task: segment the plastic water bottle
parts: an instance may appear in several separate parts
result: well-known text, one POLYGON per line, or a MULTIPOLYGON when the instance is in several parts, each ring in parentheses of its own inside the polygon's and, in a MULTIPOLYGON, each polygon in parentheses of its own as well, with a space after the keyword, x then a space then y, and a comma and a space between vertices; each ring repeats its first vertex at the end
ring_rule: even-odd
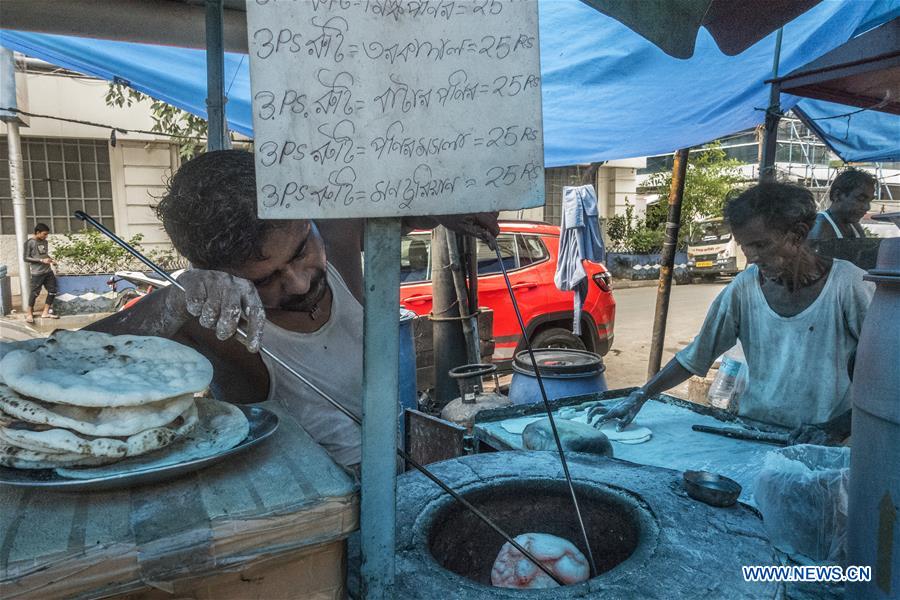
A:
POLYGON ((709 389, 708 398, 712 406, 723 409, 728 409, 736 405, 738 396, 742 389, 738 389, 738 382, 743 370, 746 370, 745 357, 740 342, 730 349, 722 356, 717 374, 709 389))

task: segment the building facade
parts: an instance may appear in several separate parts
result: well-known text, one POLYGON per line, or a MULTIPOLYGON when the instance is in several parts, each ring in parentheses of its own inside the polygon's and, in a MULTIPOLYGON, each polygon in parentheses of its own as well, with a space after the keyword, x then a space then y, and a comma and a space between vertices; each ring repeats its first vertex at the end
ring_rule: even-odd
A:
MULTIPOLYGON (((150 130, 153 124, 147 103, 123 108, 107 106, 104 100, 109 87, 106 82, 55 69, 45 63, 25 59, 18 61, 17 85, 24 93, 19 94, 19 109, 37 115, 47 115, 54 118, 26 117, 27 126, 20 126, 26 205, 26 229, 29 235, 38 221, 47 224, 51 230, 51 247, 62 235, 81 232, 84 224, 73 216, 74 210, 83 210, 126 239, 141 233, 143 246, 148 249, 162 249, 171 246, 151 207, 164 191, 166 180, 179 165, 177 146, 168 138, 151 134, 125 134, 118 130, 112 138, 112 127, 127 130, 150 130), (86 122, 104 125, 99 127, 86 122)), ((13 294, 18 295, 20 290, 9 171, 6 123, 0 126, 0 264, 5 264, 12 279, 13 294)))

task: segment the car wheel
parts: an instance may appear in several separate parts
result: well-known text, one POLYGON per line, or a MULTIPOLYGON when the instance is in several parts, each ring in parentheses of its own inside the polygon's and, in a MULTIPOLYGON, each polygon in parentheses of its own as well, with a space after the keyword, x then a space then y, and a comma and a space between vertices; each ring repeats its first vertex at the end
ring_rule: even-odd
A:
POLYGON ((563 348, 581 350, 587 350, 584 342, 570 331, 562 328, 551 328, 540 331, 532 340, 532 347, 537 348, 563 348))

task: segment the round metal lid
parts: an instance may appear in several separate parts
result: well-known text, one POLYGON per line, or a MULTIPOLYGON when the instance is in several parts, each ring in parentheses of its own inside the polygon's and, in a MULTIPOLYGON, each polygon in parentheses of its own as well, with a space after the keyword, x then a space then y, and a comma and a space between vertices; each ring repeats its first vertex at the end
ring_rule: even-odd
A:
MULTIPOLYGON (((535 360, 542 376, 577 375, 591 375, 603 370, 602 358, 598 355, 591 352, 580 350, 557 348, 542 348, 534 350, 535 360)), ((518 353, 513 362, 513 369, 518 372, 534 376, 534 370, 531 358, 527 350, 518 353)))

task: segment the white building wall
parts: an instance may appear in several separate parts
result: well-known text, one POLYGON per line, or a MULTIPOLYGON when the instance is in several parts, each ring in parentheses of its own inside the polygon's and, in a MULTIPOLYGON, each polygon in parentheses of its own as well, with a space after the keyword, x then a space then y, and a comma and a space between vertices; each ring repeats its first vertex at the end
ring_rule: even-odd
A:
MULTIPOLYGON (((153 214, 151 207, 162 194, 166 181, 179 164, 177 150, 168 137, 144 133, 124 134, 117 130, 115 147, 109 147, 116 233, 127 239, 139 232, 144 235, 143 244, 147 249, 162 248, 170 245, 160 224, 153 214)), ((97 123, 127 130, 151 130, 153 123, 147 102, 126 107, 108 107, 104 101, 108 86, 107 82, 85 77, 76 77, 32 72, 19 74, 18 85, 27 85, 27 104, 20 104, 20 109, 31 113, 97 123)), ((20 128, 21 137, 75 138, 109 140, 111 128, 31 116, 29 126, 20 128)), ((15 235, 0 235, 0 264, 5 264, 11 277, 13 294, 18 296, 20 288, 15 235)), ((6 136, 6 123, 0 123, 0 135, 6 136)), ((54 240, 62 236, 50 235, 51 252, 54 240)))

